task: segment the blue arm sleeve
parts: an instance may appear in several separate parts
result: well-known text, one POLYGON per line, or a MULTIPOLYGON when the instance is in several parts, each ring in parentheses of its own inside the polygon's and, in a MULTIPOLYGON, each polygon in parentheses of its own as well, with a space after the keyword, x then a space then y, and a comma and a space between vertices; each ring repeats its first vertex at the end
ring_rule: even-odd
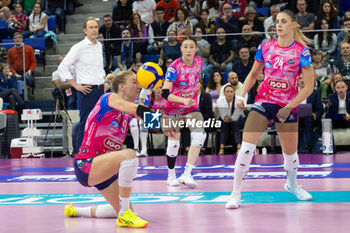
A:
POLYGON ((148 107, 150 107, 150 103, 151 97, 150 95, 146 95, 148 96, 144 99, 143 104, 144 105, 148 107))
POLYGON ((261 43, 258 48, 256 52, 255 59, 256 60, 260 62, 264 62, 264 57, 263 59, 262 51, 263 43, 261 43))
POLYGON ((175 82, 177 78, 177 71, 175 67, 173 66, 169 66, 166 72, 165 79, 166 80, 173 82, 175 82))
POLYGON ((309 66, 313 65, 312 64, 312 60, 310 52, 308 48, 304 48, 306 49, 303 49, 300 55, 300 62, 299 66, 302 68, 309 66))
POLYGON ((108 105, 108 100, 111 93, 107 93, 109 94, 104 94, 101 98, 100 104, 101 108, 101 110, 102 110, 106 112, 114 109, 108 105))

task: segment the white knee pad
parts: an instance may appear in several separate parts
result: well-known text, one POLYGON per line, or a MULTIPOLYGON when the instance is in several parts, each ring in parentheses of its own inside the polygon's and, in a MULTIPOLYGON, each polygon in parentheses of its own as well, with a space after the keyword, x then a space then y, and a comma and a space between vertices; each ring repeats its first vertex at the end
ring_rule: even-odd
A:
POLYGON ((178 154, 179 147, 180 143, 179 140, 170 140, 169 138, 168 142, 166 155, 170 156, 168 157, 173 157, 173 158, 177 156, 178 154))
POLYGON ((133 128, 138 128, 138 126, 137 119, 135 118, 133 118, 130 122, 129 124, 130 130, 135 129, 133 128))
POLYGON ((123 160, 120 165, 118 178, 118 182, 120 187, 131 187, 132 185, 132 181, 136 178, 138 165, 138 158, 135 158, 131 159, 123 160))
POLYGON ((293 155, 288 155, 284 153, 283 152, 284 160, 284 169, 289 172, 293 172, 294 171, 296 172, 299 166, 299 158, 297 153, 291 154, 293 155))
POLYGON ((256 146, 257 145, 245 142, 242 142, 241 148, 238 154, 235 164, 235 170, 240 171, 248 171, 249 169, 250 164, 255 152, 256 146))
POLYGON ((207 135, 205 131, 194 131, 192 132, 191 133, 191 144, 196 146, 203 147, 206 137, 206 135, 207 135))

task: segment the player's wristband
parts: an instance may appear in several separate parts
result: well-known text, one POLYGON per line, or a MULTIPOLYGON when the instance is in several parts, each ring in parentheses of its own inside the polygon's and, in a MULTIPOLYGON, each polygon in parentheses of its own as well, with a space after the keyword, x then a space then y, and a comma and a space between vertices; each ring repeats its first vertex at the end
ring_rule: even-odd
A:
POLYGON ((142 105, 138 105, 136 112, 137 116, 140 116, 138 117, 143 118, 144 114, 144 112, 151 112, 151 108, 150 110, 149 108, 142 105))
POLYGON ((162 92, 162 97, 168 100, 168 96, 171 94, 169 89, 163 89, 162 92))

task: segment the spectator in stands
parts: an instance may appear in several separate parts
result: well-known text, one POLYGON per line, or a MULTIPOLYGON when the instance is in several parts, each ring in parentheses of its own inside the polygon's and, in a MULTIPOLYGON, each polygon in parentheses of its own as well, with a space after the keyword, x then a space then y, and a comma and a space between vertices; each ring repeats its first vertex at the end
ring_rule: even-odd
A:
POLYGON ((10 8, 9 7, 9 6, 11 2, 10 0, 2 0, 4 1, 0 1, 0 20, 6 20, 10 18, 12 13, 11 12, 10 8))
MULTIPOLYGON (((303 30, 313 30, 315 27, 315 15, 306 11, 307 5, 306 0, 298 0, 297 3, 298 14, 296 14, 297 21, 300 26, 300 29, 303 30)), ((303 33, 307 36, 311 38, 313 38, 313 33, 303 33)))
POLYGON ((140 15, 141 19, 141 21, 145 22, 148 26, 149 25, 153 22, 155 14, 156 4, 155 0, 135 0, 133 4, 133 12, 134 14, 137 13, 140 15))
POLYGON ((333 65, 333 72, 336 73, 338 72, 341 73, 344 78, 348 80, 350 79, 350 44, 346 42, 342 42, 340 45, 340 49, 341 57, 338 57, 335 61, 333 65))
MULTIPOLYGON (((65 82, 63 78, 61 78, 59 73, 58 70, 57 70, 52 73, 52 81, 55 87, 55 88, 52 93, 54 98, 58 97, 60 97, 56 95, 60 95, 64 98, 63 99, 65 105, 68 110, 74 110, 78 108, 76 108, 77 98, 77 93, 76 89, 69 84, 70 83, 65 82)), ((73 66, 71 66, 69 70, 74 80, 76 80, 76 76, 75 71, 73 66)), ((61 65, 60 64, 64 58, 64 56, 60 56, 58 59, 58 65, 61 65)))
POLYGON ((342 41, 350 43, 350 18, 346 18, 343 20, 343 24, 342 28, 343 30, 338 33, 337 40, 337 47, 340 48, 340 45, 342 41))
POLYGON ((38 38, 42 38, 48 32, 48 28, 47 23, 48 17, 43 11, 42 13, 42 9, 39 3, 34 4, 34 8, 30 16, 29 17, 29 30, 23 32, 23 37, 26 38, 30 36, 34 36, 38 38))
POLYGON ((209 21, 214 20, 219 17, 220 17, 221 13, 221 11, 222 1, 216 0, 204 0, 202 6, 202 10, 207 10, 208 12, 209 21))
POLYGON ((319 14, 317 18, 317 22, 318 28, 322 28, 323 19, 325 19, 328 21, 330 30, 331 29, 337 29, 339 26, 339 20, 340 18, 335 11, 335 10, 330 1, 331 0, 323 0, 320 7, 319 14))
POLYGON ((171 31, 168 31, 168 42, 165 42, 161 50, 158 64, 161 66, 165 65, 163 64, 165 63, 163 62, 168 60, 168 58, 172 58, 174 60, 180 57, 181 56, 180 45, 177 41, 176 34, 177 33, 173 30, 169 30, 171 31))
POLYGON ((250 90, 248 94, 249 96, 250 97, 245 99, 247 99, 247 104, 251 105, 254 104, 256 95, 257 95, 259 90, 260 86, 264 79, 264 75, 263 70, 258 76, 256 81, 254 85, 250 90))
POLYGON ((11 16, 7 21, 8 25, 9 23, 9 28, 14 32, 22 32, 26 30, 27 28, 27 23, 28 17, 24 14, 23 13, 23 9, 21 4, 19 3, 18 2, 15 6, 15 14, 11 15, 11 16))
POLYGON ((209 76, 208 85, 206 89, 206 92, 210 94, 212 101, 214 109, 215 108, 218 97, 219 99, 221 87, 225 84, 225 80, 221 72, 217 70, 215 70, 211 72, 209 76))
POLYGON ((221 87, 220 92, 220 96, 223 96, 224 94, 224 88, 229 85, 231 85, 234 89, 235 95, 239 95, 243 87, 243 84, 240 82, 239 81, 238 76, 236 72, 231 71, 231 72, 228 73, 227 81, 229 81, 226 84, 221 87))
POLYGON ((198 23, 198 19, 200 18, 201 7, 198 1, 196 0, 185 0, 181 5, 181 7, 187 10, 192 24, 194 26, 198 23))
POLYGON ((133 40, 135 52, 137 53, 146 54, 147 44, 147 28, 145 24, 141 20, 141 18, 139 14, 138 13, 134 13, 131 17, 130 23, 127 26, 127 27, 130 31, 132 39, 133 38, 141 38, 139 39, 135 39, 133 40))
POLYGON ((331 94, 329 97, 329 111, 327 116, 332 119, 332 124, 333 128, 349 128, 350 126, 350 92, 348 92, 348 87, 344 80, 340 80, 336 82, 335 87, 336 93, 331 94))
MULTIPOLYGON (((229 3, 232 7, 232 16, 236 17, 238 19, 243 19, 244 13, 245 8, 248 6, 248 2, 247 4, 246 0, 226 0, 223 5, 226 5, 224 4, 229 3)), ((222 8, 223 10, 223 7, 222 8)))
MULTIPOLYGON (((99 27, 99 34, 102 34, 104 39, 116 39, 121 38, 121 31, 120 26, 112 21, 112 16, 110 15, 105 15, 103 18, 103 25, 99 27)), ((112 65, 113 57, 118 55, 120 54, 121 40, 106 40, 104 41, 103 41, 105 52, 105 59, 106 63, 105 68, 106 73, 109 73, 112 65)))
POLYGON ((25 58, 24 56, 25 62, 25 67, 23 67, 23 50, 22 46, 23 40, 23 36, 21 33, 17 32, 13 34, 13 39, 15 43, 16 43, 14 47, 13 47, 8 50, 7 59, 7 64, 9 64, 11 68, 11 72, 18 78, 16 79, 23 79, 23 75, 25 77, 27 86, 34 88, 34 79, 33 72, 37 64, 33 48, 31 46, 25 45, 24 44, 25 52, 24 51, 25 58))
POLYGON ((164 10, 165 15, 164 16, 165 20, 166 20, 170 23, 174 22, 175 20, 175 12, 180 6, 178 0, 161 0, 157 2, 156 7, 162 7, 164 10))
POLYGON ((272 40, 277 38, 277 31, 275 26, 271 25, 268 29, 268 34, 269 38, 265 38, 262 42, 269 41, 267 40, 272 40))
POLYGON ((238 41, 239 49, 244 47, 249 49, 250 56, 253 57, 254 57, 257 49, 261 42, 261 38, 252 34, 252 31, 251 27, 247 24, 245 24, 242 28, 242 33, 246 33, 241 35, 241 39, 238 41))
MULTIPOLYGON (((239 22, 237 18, 233 16, 232 15, 232 6, 230 3, 227 2, 222 5, 223 13, 221 17, 216 19, 216 28, 223 28, 225 31, 225 33, 239 33, 240 31, 239 26, 239 22)), ((229 36, 228 35, 227 40, 237 39, 237 36, 229 36)))
MULTIPOLYGON (((208 16, 209 14, 208 10, 204 9, 205 10, 202 10, 200 15, 200 19, 196 27, 201 27, 205 34, 209 35, 210 34, 214 34, 215 32, 215 28, 216 26, 214 22, 210 20, 208 16)), ((207 35, 206 40, 211 43, 214 42, 215 38, 214 36, 208 36, 207 35)))
POLYGON ((209 66, 209 62, 208 60, 210 53, 210 45, 208 41, 203 38, 203 34, 205 34, 205 33, 202 28, 197 26, 195 29, 195 39, 197 42, 197 49, 196 56, 198 56, 202 58, 203 59, 203 63, 202 72, 205 73, 210 73, 211 71, 211 66, 209 66))
POLYGON ((7 61, 7 52, 6 48, 5 48, 0 45, 0 64, 8 62, 7 61))
POLYGON ((268 28, 271 26, 276 26, 276 18, 279 12, 280 12, 280 7, 279 9, 278 5, 272 5, 270 8, 270 12, 271 16, 265 19, 264 22, 265 37, 268 39, 270 39, 268 32, 268 28))
POLYGON ((173 60, 170 56, 162 66, 161 66, 163 70, 164 75, 165 74, 167 69, 174 60, 174 58, 173 60))
POLYGON ((244 47, 239 50, 239 56, 240 60, 236 61, 233 65, 232 70, 237 73, 239 80, 243 84, 247 76, 252 68, 253 64, 253 61, 250 60, 250 56, 249 49, 246 47, 244 47))
MULTIPOLYGON (((320 129, 321 125, 321 120, 324 113, 323 105, 319 91, 314 89, 311 95, 305 100, 300 104, 311 104, 311 115, 307 114, 308 110, 300 106, 299 113, 299 140, 303 140, 305 144, 306 148, 302 152, 312 153, 312 139, 313 131, 316 127, 320 129), (306 112, 300 112, 304 110, 306 112)), ((298 81, 299 90, 302 90, 304 87, 304 82, 301 74, 298 81)))
POLYGON ((339 73, 333 73, 330 79, 324 81, 324 83, 328 84, 327 91, 327 97, 328 97, 332 94, 336 92, 335 88, 335 84, 340 80, 344 80, 344 77, 339 73))
POLYGON ((147 48, 147 53, 150 54, 159 54, 163 46, 164 42, 163 40, 166 38, 168 27, 169 29, 170 23, 164 19, 164 9, 161 7, 157 7, 156 10, 156 17, 154 21, 149 25, 148 34, 149 38, 148 40, 149 44, 147 48), (155 37, 165 37, 163 38, 153 38, 155 37))
POLYGON ((118 4, 116 8, 114 8, 112 16, 114 22, 116 22, 120 25, 122 30, 130 21, 130 17, 131 17, 133 13, 132 9, 132 5, 131 0, 119 0, 118 4))
POLYGON ((344 15, 346 11, 350 11, 350 2, 347 0, 339 0, 339 5, 340 15, 344 15))
POLYGON ((220 139, 220 149, 219 154, 224 154, 224 147, 228 139, 230 139, 230 143, 235 144, 237 149, 236 154, 240 148, 241 140, 241 136, 239 124, 239 119, 244 111, 237 107, 236 108, 236 101, 234 89, 231 85, 227 85, 224 89, 224 95, 219 98, 217 102, 218 109, 222 122, 221 126, 220 139))
POLYGON ((17 90, 18 86, 17 85, 17 80, 16 76, 12 74, 10 67, 8 64, 2 64, 0 67, 0 98, 2 98, 4 102, 8 102, 9 104, 8 110, 9 109, 15 110, 16 108, 16 101, 18 104, 20 109, 17 110, 22 110, 26 108, 26 107, 23 100, 17 90))
POLYGON ((216 42, 211 44, 211 48, 210 49, 211 53, 209 57, 209 61, 212 66, 216 69, 223 71, 228 72, 232 71, 232 63, 234 55, 234 52, 232 48, 232 44, 230 41, 226 41, 225 29, 223 28, 218 28, 216 32, 218 34, 217 36, 217 40, 216 42))
MULTIPOLYGON (((257 18, 256 16, 256 12, 254 8, 250 6, 249 6, 245 8, 244 13, 244 19, 239 21, 240 25, 240 30, 241 30, 243 26, 247 24, 251 27, 252 31, 252 33, 257 32, 264 32, 264 27, 262 21, 257 18)), ((264 37, 264 34, 256 34, 256 36, 258 36, 262 38, 264 37)))
POLYGON ((135 59, 141 60, 141 53, 136 51, 134 48, 134 44, 132 40, 130 40, 131 36, 131 32, 128 28, 124 28, 126 29, 123 29, 121 33, 122 33, 121 36, 123 39, 121 46, 121 52, 117 59, 119 61, 117 62, 118 66, 117 69, 113 72, 118 73, 127 70, 131 68, 135 59))
POLYGON ((64 19, 65 15, 64 8, 64 0, 57 0, 53 1, 48 1, 48 9, 44 11, 47 15, 54 15, 56 16, 56 20, 58 27, 58 32, 60 33, 64 33, 64 26, 65 22, 64 19))
POLYGON ((328 61, 324 59, 323 53, 318 49, 313 49, 311 55, 312 55, 313 67, 314 69, 318 80, 322 82, 330 78, 333 72, 332 71, 331 66, 328 62, 328 61))
POLYGON ((327 31, 329 28, 329 23, 327 19, 322 19, 321 24, 321 29, 325 31, 319 32, 314 36, 314 47, 315 49, 319 49, 323 55, 324 58, 327 59, 336 51, 337 43, 337 37, 335 33, 327 31))
POLYGON ((184 36, 189 36, 193 34, 193 26, 190 20, 187 10, 184 10, 186 9, 180 7, 180 8, 177 9, 175 13, 175 21, 169 26, 168 31, 171 30, 175 31, 178 37, 177 39, 180 44, 184 36))

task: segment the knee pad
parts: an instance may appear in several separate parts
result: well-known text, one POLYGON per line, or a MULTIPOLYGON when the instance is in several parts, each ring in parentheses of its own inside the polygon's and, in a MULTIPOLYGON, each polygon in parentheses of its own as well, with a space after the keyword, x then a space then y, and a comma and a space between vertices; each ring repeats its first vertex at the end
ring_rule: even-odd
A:
POLYGON ((248 171, 249 169, 250 164, 255 152, 256 146, 257 145, 245 142, 242 142, 241 148, 238 154, 235 164, 235 170, 240 171, 248 171))
POLYGON ((207 135, 205 131, 195 132, 196 131, 192 132, 191 133, 191 144, 196 146, 203 147, 204 143, 206 139, 206 135, 207 135))
POLYGON ((137 120, 138 119, 134 118, 130 121, 129 125, 131 130, 135 128, 138 128, 138 125, 137 120))
POLYGON ((132 181, 136 178, 138 165, 138 158, 135 158, 131 159, 127 159, 122 161, 120 165, 119 171, 119 175, 118 182, 120 187, 131 187, 132 185, 132 181))
POLYGON ((293 155, 288 155, 283 153, 284 159, 284 169, 289 172, 293 172, 294 171, 296 172, 299 166, 299 158, 297 153, 291 154, 293 155))
POLYGON ((178 155, 179 145, 180 144, 179 140, 170 140, 169 138, 168 143, 167 150, 166 154, 170 157, 174 158, 175 157, 178 155))

